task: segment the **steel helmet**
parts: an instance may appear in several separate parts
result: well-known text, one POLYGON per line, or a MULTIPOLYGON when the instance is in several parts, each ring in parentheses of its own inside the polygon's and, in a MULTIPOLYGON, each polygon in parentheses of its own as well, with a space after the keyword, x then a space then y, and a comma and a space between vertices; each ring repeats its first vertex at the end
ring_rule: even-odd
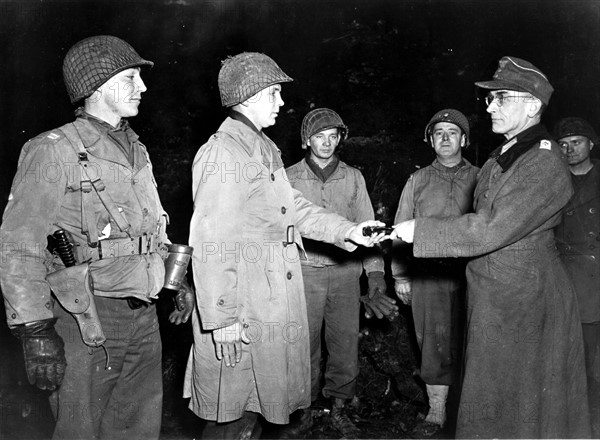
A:
POLYGON ((554 128, 555 139, 558 140, 565 137, 572 136, 584 136, 594 143, 597 143, 597 136, 594 129, 587 121, 582 118, 576 117, 566 117, 559 121, 554 128))
POLYGON ((348 132, 348 127, 343 122, 340 116, 333 110, 326 108, 318 108, 307 113, 303 120, 301 128, 302 147, 307 149, 307 143, 311 136, 321 131, 333 128, 337 128, 340 129, 341 139, 343 140, 347 138, 348 132))
POLYGON ((439 122, 448 122, 457 125, 465 135, 465 146, 468 146, 470 142, 470 129, 468 120, 464 114, 457 110, 453 109, 444 109, 437 112, 431 119, 425 128, 424 137, 424 142, 429 142, 429 138, 431 135, 434 125, 439 122))
POLYGON ((260 91, 272 85, 280 83, 293 81, 293 79, 286 75, 270 57, 262 53, 248 52, 244 52, 237 55, 230 57, 223 61, 218 77, 218 84, 222 105, 225 107, 230 107, 245 101, 260 91))
POLYGON ((100 35, 87 38, 80 41, 70 48, 65 57, 63 64, 63 76, 71 103, 74 103, 89 96, 110 78, 116 74, 128 68, 140 66, 153 66, 153 62, 145 60, 126 42, 114 36, 100 35))

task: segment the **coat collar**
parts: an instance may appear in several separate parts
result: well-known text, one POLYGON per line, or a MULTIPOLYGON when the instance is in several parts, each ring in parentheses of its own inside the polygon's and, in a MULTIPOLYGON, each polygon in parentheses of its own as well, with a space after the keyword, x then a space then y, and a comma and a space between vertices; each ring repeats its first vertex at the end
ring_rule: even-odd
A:
POLYGON ((281 152, 272 140, 261 131, 258 131, 249 126, 244 122, 228 116, 219 127, 218 132, 223 133, 231 138, 251 157, 257 154, 261 156, 262 163, 268 168, 273 168, 273 172, 284 166, 281 158, 281 152))
MULTIPOLYGON (((112 139, 108 139, 104 142, 100 141, 104 137, 98 126, 87 118, 79 117, 74 121, 74 125, 82 141, 84 147, 91 156, 108 161, 113 162, 128 168, 132 167, 125 155, 112 139)), ((143 155, 135 154, 133 169, 138 170, 147 164, 138 162, 145 157, 143 155)), ((137 143, 139 137, 127 124, 126 128, 130 142, 137 143)))
POLYGON ((521 156, 534 147, 537 143, 543 139, 551 140, 551 137, 545 127, 541 124, 537 124, 523 131, 505 142, 490 154, 490 159, 495 159, 502 169, 502 172, 506 172, 514 163, 521 156), (509 144, 513 144, 508 150, 501 154, 502 148, 509 144))

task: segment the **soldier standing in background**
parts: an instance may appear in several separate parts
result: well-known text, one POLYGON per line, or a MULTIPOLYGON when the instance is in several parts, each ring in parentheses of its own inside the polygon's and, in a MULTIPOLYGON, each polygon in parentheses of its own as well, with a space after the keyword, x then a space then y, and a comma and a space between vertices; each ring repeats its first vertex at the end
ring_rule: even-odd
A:
POLYGON ((563 210, 562 221, 555 230, 557 245, 562 259, 573 282, 576 291, 582 325, 588 389, 593 438, 600 436, 600 250, 600 172, 599 161, 590 157, 590 153, 598 141, 595 131, 585 119, 574 117, 561 119, 556 125, 554 131, 555 137, 566 156, 570 171, 573 187, 575 192, 563 210))

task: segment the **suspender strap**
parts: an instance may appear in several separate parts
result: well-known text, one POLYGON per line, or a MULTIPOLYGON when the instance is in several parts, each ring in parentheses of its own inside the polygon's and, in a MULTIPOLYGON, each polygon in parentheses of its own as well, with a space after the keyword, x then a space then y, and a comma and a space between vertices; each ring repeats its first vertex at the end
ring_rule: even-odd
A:
POLYGON ((92 189, 96 193, 109 215, 121 231, 126 233, 131 237, 130 230, 131 227, 124 215, 117 207, 114 201, 110 195, 105 189, 105 185, 99 177, 93 180, 89 177, 88 170, 89 163, 87 153, 77 129, 73 123, 64 126, 67 130, 61 130, 71 145, 77 155, 80 172, 80 179, 82 199, 81 209, 82 217, 82 233, 86 234, 88 239, 88 245, 92 247, 97 247, 98 243, 98 233, 94 214, 92 189))

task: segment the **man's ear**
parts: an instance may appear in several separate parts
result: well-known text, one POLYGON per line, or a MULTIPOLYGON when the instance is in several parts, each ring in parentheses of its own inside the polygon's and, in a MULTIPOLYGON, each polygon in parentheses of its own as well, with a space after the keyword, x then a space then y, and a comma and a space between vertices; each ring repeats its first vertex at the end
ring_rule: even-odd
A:
POLYGON ((97 103, 100 99, 102 95, 102 91, 100 89, 96 89, 91 95, 85 99, 86 102, 91 103, 97 103))
POLYGON ((460 145, 462 149, 463 148, 466 146, 466 136, 467 135, 463 134, 461 136, 461 141, 460 145))
POLYGON ((303 144, 302 145, 302 149, 307 150, 310 145, 310 140, 308 140, 303 144))
POLYGON ((592 150, 594 146, 594 142, 590 140, 589 142, 590 146, 590 151, 592 150))
POLYGON ((542 105, 542 103, 540 99, 535 97, 530 101, 531 106, 529 108, 528 116, 531 117, 537 116, 539 112, 542 105))

